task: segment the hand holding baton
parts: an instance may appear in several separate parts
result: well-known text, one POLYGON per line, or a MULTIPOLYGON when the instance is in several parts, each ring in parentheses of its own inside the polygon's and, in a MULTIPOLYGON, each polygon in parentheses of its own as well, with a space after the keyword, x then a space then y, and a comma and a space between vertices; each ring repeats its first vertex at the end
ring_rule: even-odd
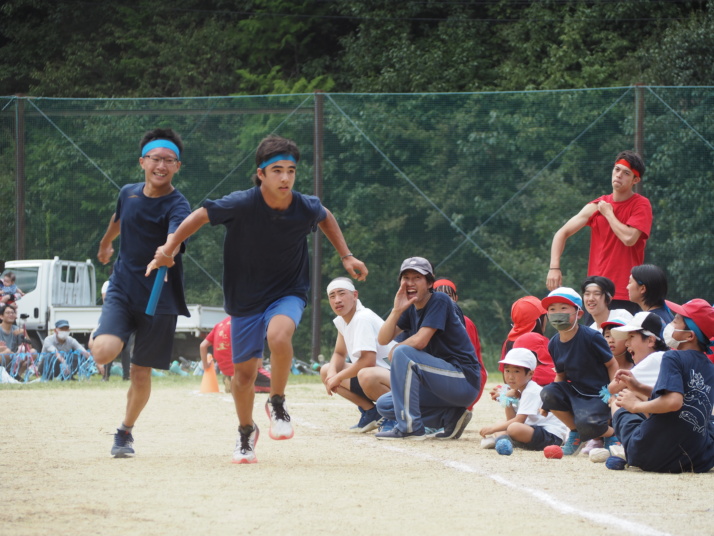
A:
POLYGON ((154 316, 161 293, 167 271, 167 266, 161 266, 157 271, 156 277, 153 286, 145 312, 148 316, 154 316))

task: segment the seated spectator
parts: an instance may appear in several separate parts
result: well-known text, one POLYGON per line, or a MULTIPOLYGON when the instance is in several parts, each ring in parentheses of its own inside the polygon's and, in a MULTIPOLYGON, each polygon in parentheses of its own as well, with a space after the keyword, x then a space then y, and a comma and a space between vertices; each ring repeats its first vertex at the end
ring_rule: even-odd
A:
MULTIPOLYGON (((395 343, 391 341, 383 345, 378 343, 379 330, 385 322, 376 313, 362 305, 352 281, 344 276, 332 280, 326 288, 330 305, 336 317, 332 320, 337 330, 337 337, 331 360, 320 368, 320 375, 328 395, 338 394, 357 406, 361 414, 360 421, 349 430, 359 433, 366 433, 378 427, 382 418, 375 405, 378 398, 390 390, 390 366, 387 360, 390 351, 395 343)), ((385 431, 396 423, 388 423, 385 431)))
MULTIPOLYGON (((503 342, 500 360, 504 359, 507 352, 514 347, 514 343, 521 335, 532 332, 537 333, 544 336, 546 327, 546 315, 547 311, 542 307, 540 299, 534 296, 525 296, 517 300, 512 304, 511 311, 512 328, 508 334, 506 341, 503 342)), ((503 367, 499 360, 499 371, 503 372, 503 367)))
POLYGON ((572 288, 562 287, 552 291, 542 301, 543 307, 547 309, 549 321, 558 332, 549 342, 549 351, 556 366, 556 378, 554 382, 545 386, 541 392, 544 410, 551 412, 569 428, 570 432, 563 448, 564 455, 577 455, 587 441, 600 437, 606 437, 605 448, 616 442, 610 424, 610 410, 600 397, 601 390, 611 382, 617 369, 617 365, 605 340, 600 333, 586 326, 579 326, 578 321, 582 314, 582 299, 572 288))
POLYGON ((537 385, 544 386, 553 382, 555 378, 555 366, 552 358, 548 350, 549 339, 540 333, 534 332, 530 332, 518 337, 513 344, 513 348, 524 348, 533 351, 537 357, 537 363, 532 379, 537 385))
POLYGON ((451 280, 442 277, 434 283, 434 292, 445 292, 457 305, 457 311, 463 319, 468 335, 475 349, 479 364, 481 375, 481 385, 479 393, 475 401, 468 408, 470 411, 480 398, 488 378, 488 373, 484 365, 481 352, 481 347, 477 329, 473 321, 468 317, 464 315, 462 310, 458 305, 458 296, 456 286, 451 280))
POLYGON ((537 361, 535 353, 524 348, 513 348, 501 362, 504 366, 504 380, 509 389, 501 394, 498 401, 504 406, 506 420, 480 429, 480 435, 484 438, 481 442, 481 448, 494 448, 497 440, 502 436, 507 435, 514 445, 529 450, 541 450, 550 445, 561 445, 568 434, 568 428, 553 415, 544 416, 540 414, 542 403, 540 396, 542 388, 532 380, 537 361))
POLYGON ((0 307, 0 316, 1 320, 0 327, 0 366, 3 366, 11 376, 16 377, 21 376, 21 363, 19 363, 16 354, 23 340, 23 331, 16 326, 15 323, 17 314, 15 309, 10 304, 2 304, 0 307))
POLYGON ((665 303, 676 316, 665 328, 663 333, 666 344, 672 349, 662 356, 659 376, 649 399, 644 401, 634 392, 626 389, 617 394, 613 419, 614 427, 624 447, 627 463, 643 470, 664 473, 707 472, 714 468, 714 424, 711 419, 714 402, 714 365, 705 354, 709 350, 710 340, 714 335, 714 309, 706 300, 694 299, 680 306, 671 302, 665 303))
MULTIPOLYGON (((55 379, 68 380, 73 379, 81 364, 80 358, 91 359, 90 354, 77 340, 70 336, 70 328, 68 320, 58 320, 55 324, 54 334, 48 336, 43 340, 42 355, 40 361, 40 370, 44 379, 55 379), (76 351, 78 355, 72 355, 76 351)), ((101 374, 104 368, 99 368, 101 374)))
POLYGON ((627 310, 611 311, 608 319, 600 325, 603 336, 607 342, 611 352, 617 363, 618 369, 630 369, 634 366, 634 362, 630 354, 626 345, 625 340, 616 338, 612 335, 612 329, 626 325, 633 317, 627 310))
POLYGON ((669 323, 673 320, 673 315, 666 306, 665 300, 668 290, 668 285, 666 275, 662 269, 652 264, 643 264, 632 268, 627 287, 630 301, 637 304, 644 311, 652 312, 661 317, 665 325, 669 323))
POLYGON ((664 342, 662 333, 664 326, 661 317, 651 312, 639 312, 628 323, 620 327, 614 327, 611 331, 612 338, 624 340, 635 365, 629 370, 618 370, 613 381, 609 384, 608 391, 612 394, 616 394, 626 388, 633 392, 638 393, 642 400, 646 400, 651 396, 652 390, 658 378, 663 354, 669 349, 664 342))
POLYGON ((0 301, 2 304, 9 305, 16 309, 15 301, 16 302, 25 294, 15 285, 16 279, 14 272, 8 271, 3 274, 2 279, 2 287, 0 293, 0 301))
POLYGON ((378 398, 377 407, 381 416, 398 422, 392 430, 379 432, 374 436, 381 440, 425 439, 425 427, 445 430, 435 435, 436 439, 459 439, 472 416, 467 406, 477 397, 480 387, 480 369, 473 345, 457 312, 455 303, 442 292, 432 292, 435 279, 432 265, 426 258, 412 257, 402 262, 399 274, 399 288, 394 299, 394 307, 380 330, 378 340, 380 344, 387 344, 404 331, 408 337, 393 347, 390 374, 391 391, 378 398))

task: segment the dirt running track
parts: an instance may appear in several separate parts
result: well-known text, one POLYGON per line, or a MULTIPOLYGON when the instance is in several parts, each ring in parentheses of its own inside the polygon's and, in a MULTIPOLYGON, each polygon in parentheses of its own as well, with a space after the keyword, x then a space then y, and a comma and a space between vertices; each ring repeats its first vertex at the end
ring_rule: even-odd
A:
POLYGON ((635 470, 613 471, 582 456, 561 460, 546 460, 541 453, 518 451, 509 457, 479 448, 478 428, 503 416, 499 405, 489 400, 480 401, 463 438, 457 441, 387 442, 345 431, 358 419, 358 412, 341 398, 328 398, 317 384, 288 385, 288 400, 296 430, 294 439, 277 442, 268 437, 263 395, 258 395, 255 415, 262 432, 257 448, 259 463, 251 466, 230 464, 237 425, 231 398, 223 394, 199 395, 192 386, 157 386, 134 432, 137 455, 134 459, 113 459, 108 455, 114 430, 123 413, 126 383, 114 382, 109 387, 53 390, 0 389, 0 535, 168 534, 213 535, 275 534, 286 535, 443 534, 549 536, 558 533, 588 535, 710 535, 714 533, 714 474, 656 475, 635 470))

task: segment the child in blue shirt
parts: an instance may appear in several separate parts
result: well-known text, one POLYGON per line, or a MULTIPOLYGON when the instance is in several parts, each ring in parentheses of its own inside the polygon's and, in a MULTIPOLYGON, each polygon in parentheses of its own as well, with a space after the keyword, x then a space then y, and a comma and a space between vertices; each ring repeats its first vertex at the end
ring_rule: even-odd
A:
POLYGON ((604 436, 606 449, 617 440, 613 437, 614 431, 610 424, 610 410, 600 397, 601 390, 611 382, 618 367, 603 336, 595 330, 577 323, 583 312, 583 303, 579 294, 569 287, 558 287, 542 300, 542 305, 548 312, 548 320, 558 333, 551 338, 548 347, 556 368, 555 382, 545 386, 541 392, 543 410, 551 412, 569 428, 570 432, 563 448, 564 455, 576 455, 587 440, 604 436))
POLYGON ((694 299, 680 306, 667 300, 667 305, 676 317, 664 330, 665 343, 673 349, 664 353, 660 367, 660 373, 649 400, 644 400, 634 392, 626 389, 617 395, 613 423, 624 448, 628 464, 646 471, 669 473, 694 472, 707 472, 714 467, 714 426, 711 419, 714 402, 714 366, 704 353, 709 350, 710 340, 714 335, 714 310, 706 300, 694 299))

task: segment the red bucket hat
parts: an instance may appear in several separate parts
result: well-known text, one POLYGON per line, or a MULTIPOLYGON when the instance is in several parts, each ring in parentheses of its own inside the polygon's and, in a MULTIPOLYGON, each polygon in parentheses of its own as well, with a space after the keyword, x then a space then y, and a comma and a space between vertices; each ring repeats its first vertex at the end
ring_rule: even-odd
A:
POLYGON ((514 341, 520 336, 532 331, 538 318, 547 313, 541 304, 541 300, 533 296, 526 296, 519 299, 513 303, 511 311, 511 317, 513 322, 513 326, 508 335, 507 340, 514 341))

